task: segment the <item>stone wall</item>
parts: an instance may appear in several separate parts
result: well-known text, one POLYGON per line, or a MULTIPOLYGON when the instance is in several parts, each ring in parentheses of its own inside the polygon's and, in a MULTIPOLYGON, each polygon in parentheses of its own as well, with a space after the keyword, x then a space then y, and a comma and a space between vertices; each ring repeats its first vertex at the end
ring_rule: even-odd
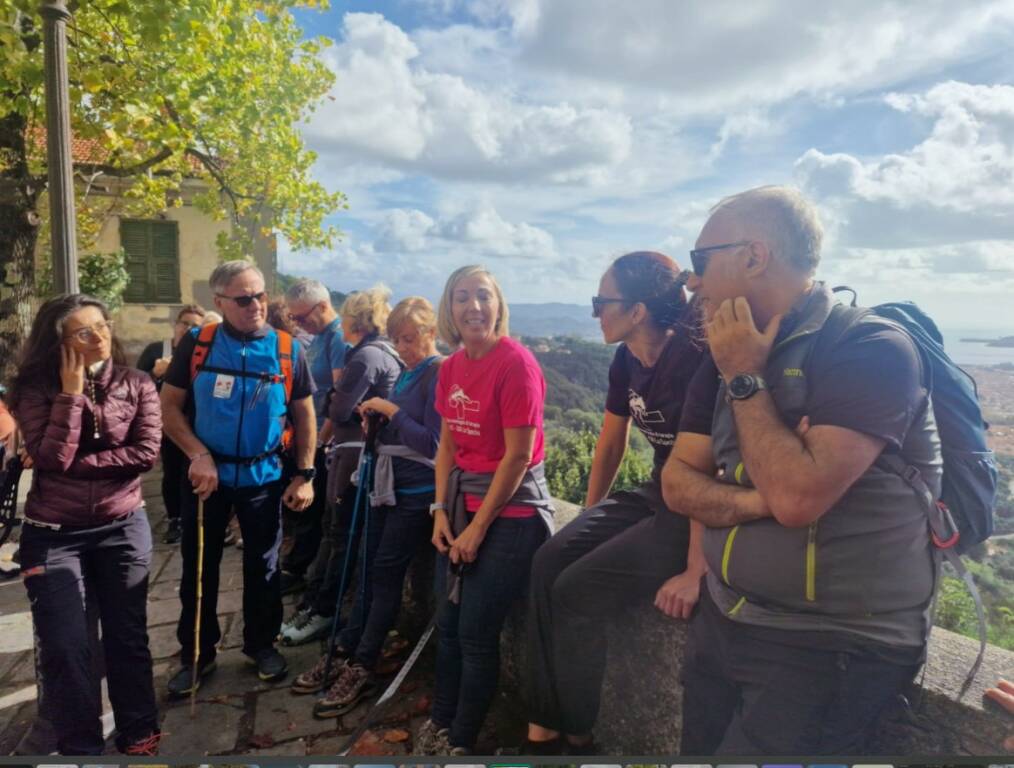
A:
MULTIPOLYGON (((666 617, 646 603, 632 606, 601 629, 609 636, 609 652, 596 740, 605 754, 624 755, 679 754, 682 694, 679 676, 686 635, 686 622, 666 617)), ((975 660, 978 642, 937 627, 932 633, 924 684, 913 686, 908 695, 886 714, 875 738, 874 755, 999 755, 1005 735, 1014 731, 1014 721, 996 707, 983 701, 983 691, 1001 676, 1014 680, 1014 653, 988 645, 985 660, 970 690, 959 699, 960 686, 975 660)), ((524 613, 519 609, 512 614, 502 639, 502 684, 520 690, 519 671, 524 668, 524 613)), ((559 501, 557 519, 561 526, 578 514, 578 506, 559 501)))

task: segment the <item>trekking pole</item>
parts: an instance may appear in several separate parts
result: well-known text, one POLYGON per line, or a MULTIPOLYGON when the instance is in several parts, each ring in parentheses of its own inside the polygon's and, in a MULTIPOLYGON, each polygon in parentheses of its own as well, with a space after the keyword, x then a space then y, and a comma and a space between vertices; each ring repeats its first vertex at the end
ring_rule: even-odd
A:
POLYGON ((353 550, 355 544, 361 504, 364 498, 368 516, 370 489, 366 482, 369 478, 372 454, 375 444, 375 431, 376 422, 371 414, 367 419, 367 431, 363 449, 363 463, 355 498, 346 549, 335 607, 326 653, 326 657, 320 691, 325 692, 333 660, 337 634, 341 619, 341 608, 345 592, 347 588, 353 550))
POLYGON ((198 674, 198 665, 200 650, 200 634, 203 590, 202 586, 203 574, 204 544, 204 500, 198 496, 197 519, 197 562, 196 605, 194 635, 194 646, 192 664, 192 674, 190 694, 190 719, 195 718, 196 697, 198 674))

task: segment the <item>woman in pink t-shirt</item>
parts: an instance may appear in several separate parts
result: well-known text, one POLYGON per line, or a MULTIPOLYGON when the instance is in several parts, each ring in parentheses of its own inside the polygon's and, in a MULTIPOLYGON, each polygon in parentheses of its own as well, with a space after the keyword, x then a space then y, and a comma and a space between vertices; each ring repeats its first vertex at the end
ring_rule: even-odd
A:
POLYGON ((450 275, 439 308, 438 327, 442 338, 453 347, 461 347, 442 365, 436 389, 436 408, 443 420, 436 461, 433 543, 439 552, 438 574, 447 573, 447 598, 439 608, 437 667, 432 711, 417 740, 417 751, 430 754, 459 755, 471 753, 497 687, 499 666, 499 635, 512 601, 525 595, 533 555, 549 533, 551 506, 542 468, 544 452, 543 417, 545 383, 535 356, 508 335, 508 307, 493 276, 481 266, 467 266, 450 275))

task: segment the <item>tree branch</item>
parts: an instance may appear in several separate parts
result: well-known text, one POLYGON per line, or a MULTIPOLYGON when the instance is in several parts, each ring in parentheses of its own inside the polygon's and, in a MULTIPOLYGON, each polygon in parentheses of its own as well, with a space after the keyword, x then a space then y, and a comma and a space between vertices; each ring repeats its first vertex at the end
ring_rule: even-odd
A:
POLYGON ((168 148, 163 148, 159 153, 145 160, 134 165, 121 168, 115 166, 99 163, 74 163, 75 168, 83 171, 98 172, 111 177, 123 178, 137 175, 170 158, 174 152, 168 148))

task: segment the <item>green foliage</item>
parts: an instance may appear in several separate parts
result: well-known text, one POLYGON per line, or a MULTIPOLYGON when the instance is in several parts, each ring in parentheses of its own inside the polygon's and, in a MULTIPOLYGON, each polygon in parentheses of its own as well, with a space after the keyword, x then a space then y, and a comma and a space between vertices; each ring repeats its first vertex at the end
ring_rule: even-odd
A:
POLYGON ((114 253, 84 255, 79 260, 78 268, 81 291, 101 299, 113 312, 122 305, 122 296, 129 282, 129 274, 126 268, 126 254, 122 249, 114 253))
MULTIPOLYGON (((113 253, 97 253, 81 255, 78 260, 78 275, 80 291, 100 299, 114 312, 122 306, 123 301, 122 297, 130 278, 126 266, 126 254, 122 249, 113 253)), ((36 278, 36 286, 40 295, 47 296, 53 292, 53 271, 51 262, 45 262, 36 278)))
MULTIPOLYGON (((964 562, 976 581, 987 617, 987 639, 990 643, 1014 651, 1014 612, 1010 608, 1014 603, 1014 547, 1010 541, 995 538, 988 541, 988 555, 982 563, 966 558, 964 562)), ((945 564, 935 620, 936 624, 973 638, 978 638, 978 628, 973 599, 962 581, 956 575, 949 565, 945 564)))
MULTIPOLYGON (((81 251, 90 249, 103 222, 113 215, 146 217, 187 200, 214 218, 233 220, 232 234, 218 242, 222 256, 247 255, 256 236, 281 232, 295 248, 329 247, 339 233, 323 219, 346 204, 342 193, 326 191, 310 174, 315 155, 304 147, 299 128, 333 84, 334 76, 320 57, 326 38, 306 38, 291 13, 298 8, 327 8, 324 0, 82 0, 72 5, 74 15, 67 27, 72 135, 90 143, 87 158, 75 158, 81 176, 92 179, 99 172, 126 179, 124 186, 83 184, 78 187, 78 228, 81 251), (203 180, 204 188, 183 187, 186 179, 203 180)), ((4 134, 0 155, 0 176, 45 178, 43 62, 37 0, 0 0, 0 121, 20 128, 4 134)))
MULTIPOLYGON (((550 490, 555 497, 579 504, 584 504, 598 433, 585 430, 576 432, 565 429, 553 429, 546 437, 546 448, 545 471, 550 490)), ((638 452, 628 450, 621 464, 613 490, 632 489, 649 479, 652 467, 650 459, 638 452)))

